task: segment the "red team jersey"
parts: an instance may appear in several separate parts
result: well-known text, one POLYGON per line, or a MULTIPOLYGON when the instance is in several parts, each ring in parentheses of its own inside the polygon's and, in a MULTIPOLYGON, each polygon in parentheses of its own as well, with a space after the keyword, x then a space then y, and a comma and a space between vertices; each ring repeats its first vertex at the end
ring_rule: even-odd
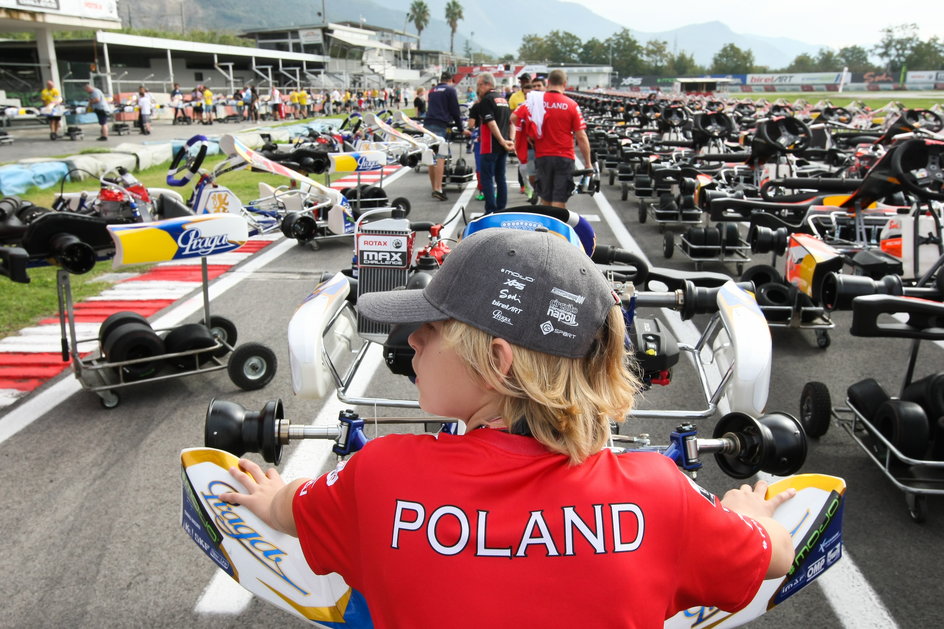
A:
POLYGON ((707 605, 735 611, 749 603, 764 579, 772 550, 765 530, 754 521, 723 508, 718 499, 689 480, 668 458, 656 453, 615 454, 605 449, 576 467, 532 438, 483 428, 462 436, 392 435, 376 439, 334 471, 300 487, 292 503, 301 546, 314 573, 337 572, 367 599, 375 627, 481 628, 486 627, 662 627, 665 619, 688 607, 707 605))
POLYGON ((545 110, 543 124, 542 137, 535 139, 535 157, 556 156, 571 159, 575 158, 573 131, 586 129, 586 124, 576 102, 568 97, 558 92, 547 91, 544 97, 545 110))

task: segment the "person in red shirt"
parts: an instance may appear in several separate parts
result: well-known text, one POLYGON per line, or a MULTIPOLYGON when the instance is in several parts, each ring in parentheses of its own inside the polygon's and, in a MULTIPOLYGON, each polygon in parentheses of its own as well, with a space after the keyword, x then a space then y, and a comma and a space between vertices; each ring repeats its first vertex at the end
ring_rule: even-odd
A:
POLYGON ((639 383, 627 365, 623 313, 608 281, 583 251, 553 233, 493 228, 474 233, 458 243, 426 288, 365 294, 358 298, 358 312, 371 320, 418 325, 410 337, 420 405, 427 413, 461 419, 465 435, 392 435, 376 439, 322 478, 284 483, 277 473, 244 459, 230 472, 249 492, 220 495, 224 501, 245 505, 271 526, 297 537, 311 569, 318 574, 337 572, 366 599, 375 627, 439 628, 522 627, 662 627, 665 619, 693 606, 714 606, 733 612, 749 604, 764 579, 785 575, 794 558, 790 534, 770 516, 792 492, 764 501, 765 482, 728 492, 722 501, 696 485, 664 455, 648 452, 618 454, 607 448, 611 421, 624 421, 639 383))
POLYGON ((567 76, 565 70, 555 69, 548 74, 546 91, 542 93, 532 90, 527 99, 512 115, 512 124, 517 126, 520 119, 528 117, 528 132, 534 141, 537 191, 542 204, 565 207, 571 191, 575 167, 575 140, 586 168, 593 166, 588 138, 585 131, 586 126, 577 103, 563 94, 567 84, 567 76), (520 108, 527 107, 527 114, 520 108))

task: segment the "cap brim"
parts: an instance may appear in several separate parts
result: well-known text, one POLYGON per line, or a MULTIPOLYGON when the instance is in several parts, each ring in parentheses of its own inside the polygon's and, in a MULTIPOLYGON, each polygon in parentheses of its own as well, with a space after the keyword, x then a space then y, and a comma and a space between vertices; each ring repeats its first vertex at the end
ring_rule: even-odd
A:
POLYGON ((447 320, 450 316, 436 308, 428 301, 422 289, 406 289, 364 294, 359 297, 357 303, 358 313, 368 319, 382 323, 416 323, 447 320))

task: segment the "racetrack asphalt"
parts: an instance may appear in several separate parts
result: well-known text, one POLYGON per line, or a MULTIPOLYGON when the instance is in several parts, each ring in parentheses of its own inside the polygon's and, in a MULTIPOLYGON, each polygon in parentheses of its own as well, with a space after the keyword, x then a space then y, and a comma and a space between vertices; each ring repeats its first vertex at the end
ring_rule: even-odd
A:
MULTIPOLYGON (((333 400, 311 401, 292 399, 285 334, 289 317, 323 272, 350 266, 350 241, 334 241, 318 248, 288 246, 261 268, 246 271, 249 261, 235 266, 213 283, 240 281, 237 288, 213 298, 214 310, 236 321, 242 338, 271 345, 281 362, 276 380, 261 392, 239 392, 221 373, 131 389, 115 411, 103 411, 92 393, 73 390, 50 403, 19 432, 0 442, 0 461, 17 474, 0 492, 2 537, 0 551, 18 575, 0 585, 6 609, 0 627, 172 627, 304 626, 282 613, 261 603, 222 598, 201 606, 217 571, 183 534, 178 521, 180 498, 177 459, 180 448, 201 445, 205 408, 210 397, 229 399, 257 410, 266 399, 281 397, 292 420, 306 423, 330 406, 333 400)), ((944 502, 932 499, 927 524, 911 523, 902 496, 841 429, 834 428, 820 440, 812 442, 804 470, 844 476, 849 486, 844 530, 847 556, 852 558, 867 587, 846 573, 835 573, 840 580, 832 589, 813 585, 751 625, 758 627, 930 627, 938 624, 934 591, 942 576, 944 502)), ((857 339, 848 334, 849 318, 840 312, 830 349, 819 350, 808 331, 773 330, 774 360, 768 409, 796 413, 800 389, 807 380, 823 380, 838 404, 847 386, 861 377, 876 377, 892 391, 899 384, 907 351, 906 343, 884 339, 857 339)), ((636 221, 635 199, 619 202, 618 190, 604 185, 604 194, 622 225, 655 264, 691 270, 684 258, 662 259, 660 227, 636 221)), ((453 207, 459 191, 451 189, 449 204, 430 201, 426 174, 407 173, 391 185, 390 196, 407 196, 415 204, 411 219, 442 221, 453 207)), ((648 392, 642 404, 662 408, 697 408, 692 373, 680 365, 671 384, 648 392)), ((620 243, 601 206, 583 196, 574 199, 572 209, 596 218, 593 224, 603 245, 620 243)), ((335 467, 332 455, 304 450, 305 444, 290 447, 302 457, 290 464, 297 474, 311 475, 335 467)), ((409 396, 410 386, 381 368, 369 384, 372 395, 409 396)), ((698 480, 717 494, 737 484, 708 460, 698 480)), ((632 421, 623 432, 647 432, 659 444, 674 426, 664 420, 632 421)), ((918 374, 941 369, 940 349, 929 345, 918 358, 918 374)), ((445 595, 438 584, 423 584, 420 574, 418 587, 429 587, 431 596, 445 595)), ((698 423, 703 436, 710 436, 714 419, 698 423)), ((50 390, 73 377, 67 372, 48 385, 50 390)), ((0 411, 0 431, 12 414, 0 411)), ((465 203, 471 212, 482 209, 474 201, 465 203)), ((524 199, 512 188, 512 204, 524 199)))

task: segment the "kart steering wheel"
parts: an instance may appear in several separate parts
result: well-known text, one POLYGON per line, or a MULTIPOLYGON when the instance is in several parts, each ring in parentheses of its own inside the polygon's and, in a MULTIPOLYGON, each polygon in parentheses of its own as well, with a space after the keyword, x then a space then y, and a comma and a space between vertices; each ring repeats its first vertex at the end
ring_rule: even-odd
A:
POLYGON ((572 227, 580 240, 581 244, 587 255, 591 255, 595 247, 596 241, 595 233, 589 222, 583 217, 577 213, 567 209, 546 205, 507 207, 500 210, 495 210, 494 213, 521 212, 544 215, 558 220, 572 227))
POLYGON ((901 115, 904 121, 916 129, 921 128, 936 133, 940 131, 944 126, 944 119, 937 113, 928 109, 907 109, 901 115))
POLYGON ((822 110, 820 117, 821 119, 828 122, 835 122, 843 124, 849 124, 852 120, 853 116, 849 110, 843 107, 827 107, 822 110))
POLYGON ((735 107, 735 113, 741 116, 753 116, 756 112, 756 107, 753 103, 747 102, 738 103, 735 107))
POLYGON ((811 138, 811 132, 808 126, 800 120, 791 116, 785 116, 772 118, 759 125, 757 131, 758 138, 764 142, 775 146, 788 153, 801 151, 809 146, 811 138))
POLYGON ((352 120, 356 118, 356 122, 354 122, 352 128, 350 129, 350 133, 352 136, 357 134, 358 131, 363 122, 362 114, 356 113, 350 114, 344 119, 339 127, 340 130, 345 130, 347 126, 352 120))
POLYGON ((671 105, 662 109, 661 119, 669 126, 674 127, 682 127, 688 119, 688 115, 684 107, 677 105, 671 105))
POLYGON ((199 171, 208 151, 209 143, 208 139, 202 135, 194 135, 177 152, 168 170, 166 181, 168 185, 180 187, 186 185, 199 171), (194 155, 192 148, 199 144, 199 149, 194 155))
POLYGON ((944 171, 941 166, 944 161, 944 142, 915 138, 893 148, 893 154, 891 158, 891 167, 893 175, 897 178, 905 189, 922 199, 944 201, 944 171))
POLYGON ((694 123, 697 128, 704 133, 713 138, 724 138, 730 135, 733 131, 733 124, 731 119, 725 114, 721 112, 708 112, 695 117, 694 123))

